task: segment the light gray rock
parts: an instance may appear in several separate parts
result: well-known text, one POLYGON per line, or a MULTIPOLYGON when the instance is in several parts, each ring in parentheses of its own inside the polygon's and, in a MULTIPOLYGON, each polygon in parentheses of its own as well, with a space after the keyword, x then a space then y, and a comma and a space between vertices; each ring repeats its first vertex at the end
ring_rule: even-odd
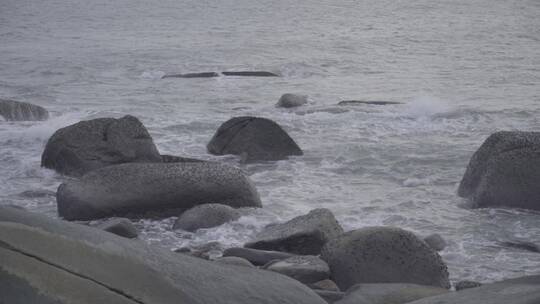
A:
POLYGON ((343 233, 343 230, 330 210, 323 208, 311 210, 308 214, 296 217, 287 222, 268 226, 255 236, 255 240, 245 244, 245 247, 266 250, 273 250, 305 255, 318 255, 321 251, 322 246, 329 240, 334 238, 343 233))
POLYGON ((442 251, 447 245, 446 241, 439 234, 435 233, 424 237, 424 239, 423 240, 433 249, 437 251, 442 251))
POLYGON ((276 107, 289 108, 298 107, 308 103, 308 97, 304 95, 300 95, 287 93, 282 95, 276 105, 276 107))
POLYGON ((223 254, 224 257, 232 256, 244 258, 252 263, 257 266, 265 265, 270 262, 276 260, 281 260, 294 256, 291 254, 283 252, 271 251, 259 250, 247 248, 233 247, 235 248, 229 248, 224 251, 223 254))
POLYGON ((255 267, 252 263, 245 259, 240 257, 228 256, 226 257, 221 257, 214 260, 214 262, 231 265, 254 268, 255 267))
POLYGON ((98 225, 97 228, 101 229, 120 236, 127 238, 137 238, 138 234, 137 230, 129 219, 123 218, 114 218, 116 219, 111 219, 104 222, 98 225))
POLYGON ((209 153, 217 155, 224 155, 228 154, 241 155, 245 162, 282 160, 292 155, 303 155, 302 151, 290 136, 276 123, 271 120, 265 118, 251 117, 235 117, 222 124, 208 144, 207 149, 209 153))
POLYGON ((236 210, 230 206, 219 204, 202 204, 194 207, 182 213, 173 225, 173 229, 181 229, 186 231, 193 232, 199 229, 216 227, 228 222, 237 220, 242 215, 236 210))
POLYGON ((48 111, 43 107, 28 103, 5 99, 0 99, 0 117, 7 121, 43 121, 48 119, 49 115, 48 111))
POLYGON ((185 210, 204 203, 218 203, 236 207, 261 207, 261 202, 256 189, 240 169, 219 163, 203 162, 199 163, 132 163, 110 166, 92 171, 85 175, 79 180, 70 180, 60 185, 57 192, 57 201, 59 215, 68 220, 82 220, 95 219, 113 216, 131 216, 143 214, 149 211, 158 212, 172 209, 179 210, 185 210))
POLYGON ((456 283, 455 286, 456 291, 464 290, 465 289, 474 288, 482 286, 482 284, 478 282, 474 281, 463 280, 456 283))
POLYGON ((265 265, 265 269, 279 273, 295 279, 305 284, 314 283, 329 278, 330 274, 330 270, 326 262, 315 256, 304 255, 306 256, 296 256, 292 257, 265 265))
POLYGON ((0 207, 0 286, 0 303, 46 303, 62 304, 73 303, 139 303, 240 304, 325 304, 323 300, 307 287, 296 281, 272 272, 244 267, 232 267, 179 254, 154 246, 118 237, 95 228, 53 219, 43 215, 34 214, 8 207, 0 207))
POLYGON ((335 304, 358 304, 362 303, 371 304, 401 304, 406 303, 420 299, 437 295, 450 292, 446 289, 437 287, 403 283, 376 283, 372 284, 357 284, 348 289, 342 300, 335 304))
POLYGON ((116 164, 135 162, 161 162, 162 158, 143 124, 135 117, 127 115, 119 119, 109 118, 102 118, 79 122, 56 131, 47 142, 41 161, 42 166, 70 176, 81 176, 92 170, 116 164))
POLYGON ((502 206, 540 210, 540 161, 540 132, 501 131, 490 135, 472 157, 458 189, 458 195, 468 198, 473 202, 474 207, 491 207, 502 206))
MULTIPOLYGON (((345 293, 343 292, 338 291, 318 290, 314 290, 315 294, 316 293, 328 303, 328 304, 332 304, 340 300, 344 297, 345 293)), ((363 304, 361 303, 354 303, 357 304, 363 304)))
POLYGON ((327 262, 331 270, 332 278, 343 291, 358 283, 410 283, 435 286, 445 288, 450 288, 449 275, 445 264, 440 256, 424 242, 417 237, 411 232, 402 229, 391 227, 368 227, 347 232, 334 239, 330 240, 324 247, 320 257, 327 262))

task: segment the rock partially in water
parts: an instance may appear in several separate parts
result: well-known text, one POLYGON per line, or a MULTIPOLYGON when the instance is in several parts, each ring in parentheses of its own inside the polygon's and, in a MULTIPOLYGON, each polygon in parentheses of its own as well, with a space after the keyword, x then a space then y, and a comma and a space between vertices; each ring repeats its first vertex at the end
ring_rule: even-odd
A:
POLYGON ((502 206, 529 209, 540 210, 540 152, 540 132, 503 131, 495 133, 488 137, 478 150, 473 155, 458 189, 458 194, 471 200, 475 207, 493 207, 502 206))
POLYGON ((127 238, 137 238, 138 234, 137 230, 129 219, 123 218, 114 218, 116 219, 111 219, 104 222, 97 226, 97 228, 101 229, 120 236, 127 238))
POLYGON ((531 252, 540 253, 540 246, 534 243, 527 241, 513 240, 511 241, 505 241, 499 242, 500 245, 505 247, 528 251, 531 252))
POLYGON ((223 256, 226 257, 231 256, 244 258, 252 263, 257 266, 265 265, 272 261, 281 260, 289 258, 295 255, 293 255, 288 253, 275 251, 271 251, 259 250, 247 248, 233 247, 235 248, 228 248, 223 252, 223 256))
POLYGON ((68 220, 84 220, 95 219, 113 216, 124 216, 133 217, 150 211, 157 212, 171 210, 185 210, 203 203, 218 203, 237 208, 242 207, 261 207, 261 201, 255 188, 248 178, 240 169, 219 163, 205 162, 198 163, 130 163, 106 167, 92 171, 85 175, 79 180, 70 180, 60 185, 57 192, 58 211, 60 216, 68 220))
POLYGON ((245 267, 254 268, 255 266, 250 262, 246 259, 239 257, 229 256, 225 256, 227 257, 221 257, 214 260, 214 262, 230 265, 233 265, 245 267))
POLYGON ((446 289, 437 287, 403 283, 374 283, 370 284, 357 284, 348 289, 342 300, 335 304, 397 304, 408 303, 417 300, 450 292, 446 289))
POLYGON ((240 216, 240 213, 236 210, 229 206, 220 204, 202 204, 194 207, 182 213, 173 225, 173 229, 181 229, 186 231, 193 232, 199 229, 216 227, 228 222, 237 220, 240 216))
POLYGON ((369 227, 347 232, 329 241, 324 247, 320 257, 329 264, 333 279, 343 291, 358 283, 410 283, 434 286, 444 288, 450 288, 449 275, 445 264, 440 256, 430 247, 411 232, 399 228, 389 227, 369 227))
POLYGON ((464 290, 465 289, 474 288, 482 286, 482 284, 478 282, 474 281, 463 280, 456 283, 454 287, 455 287, 456 291, 464 290))
POLYGON ((343 100, 338 103, 338 105, 389 105, 404 104, 400 102, 388 101, 375 101, 355 100, 343 100))
POLYGON ((51 136, 47 143, 41 159, 41 165, 46 168, 53 169, 60 173, 72 176, 81 176, 92 170, 116 164, 135 162, 161 162, 162 158, 157 149, 150 135, 144 126, 137 118, 128 115, 119 119, 109 118, 100 118, 80 122, 58 130, 51 136))
POLYGON ((435 233, 424 237, 424 239, 423 240, 433 249, 437 251, 442 251, 447 245, 446 241, 439 234, 435 233))
POLYGON ((200 304, 326 304, 323 300, 306 286, 294 280, 272 272, 243 267, 234 267, 179 254, 154 246, 118 237, 98 229, 54 219, 45 216, 0 206, 0 302, 14 304, 42 303, 51 304, 78 303, 85 304, 106 303, 133 304, 148 303, 175 304, 179 303, 200 304))
POLYGON ((271 72, 265 71, 225 71, 221 73, 226 76, 240 76, 259 77, 279 77, 279 75, 271 72))
POLYGON ((48 111, 44 108, 40 106, 28 103, 5 99, 0 99, 0 117, 7 121, 43 121, 48 119, 49 115, 48 111))
POLYGON ((324 208, 311 210, 308 214, 296 217, 287 222, 268 226, 263 229, 259 234, 257 234, 254 240, 246 244, 245 247, 266 250, 274 250, 304 255, 318 255, 325 243, 343 233, 343 229, 337 221, 331 211, 324 208))
POLYGON ((235 117, 222 124, 208 144, 207 149, 209 153, 217 155, 224 155, 228 154, 241 155, 246 162, 255 161, 264 161, 281 160, 293 155, 303 155, 302 151, 290 136, 276 123, 271 120, 265 118, 251 117, 235 117))
POLYGON ((219 74, 215 72, 201 72, 200 73, 196 73, 176 74, 169 74, 162 76, 162 79, 169 78, 208 78, 219 77, 219 74))
POLYGON ((289 108, 298 107, 308 103, 308 99, 307 96, 288 93, 286 93, 281 96, 277 104, 276 103, 276 107, 289 108))
POLYGON ((330 275, 328 264, 316 256, 304 255, 306 256, 295 256, 279 261, 268 263, 264 268, 271 271, 277 272, 295 279, 305 284, 314 283, 323 280, 328 279, 330 275))

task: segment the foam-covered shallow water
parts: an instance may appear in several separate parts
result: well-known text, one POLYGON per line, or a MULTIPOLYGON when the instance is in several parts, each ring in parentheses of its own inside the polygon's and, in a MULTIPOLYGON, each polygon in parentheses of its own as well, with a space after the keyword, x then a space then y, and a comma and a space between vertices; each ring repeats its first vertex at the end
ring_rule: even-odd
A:
POLYGON ((0 203, 18 205, 56 217, 55 190, 65 178, 40 167, 40 157, 46 140, 55 130, 83 119, 133 114, 144 122, 162 153, 217 160, 244 168, 259 190, 265 208, 247 211, 238 221, 192 234, 170 229, 175 219, 135 221, 145 241, 172 249, 216 240, 230 246, 243 244, 267 223, 286 220, 320 206, 331 209, 346 230, 373 225, 395 225, 421 234, 440 233, 450 244, 442 253, 453 280, 470 279, 486 282, 540 272, 540 254, 500 246, 500 241, 519 239, 540 244, 540 214, 533 211, 500 209, 466 209, 466 202, 455 194, 470 157, 488 135, 499 130, 540 131, 540 31, 540 5, 536 0, 508 1, 499 0, 447 1, 287 1, 271 2, 239 0, 215 1, 62 1, 3 0, 0 12, 0 96, 40 104, 51 111, 51 118, 44 122, 0 122, 0 203), (281 124, 303 149, 306 155, 283 161, 244 165, 232 156, 216 157, 207 154, 205 146, 219 125, 231 117, 243 115, 265 116, 281 124), (166 73, 236 70, 266 70, 283 75, 278 78, 221 77, 206 79, 159 79, 166 73), (291 111, 273 107, 282 93, 308 94, 311 104, 291 111), (369 105, 337 106, 338 101, 350 99, 401 101, 405 104, 381 106, 369 105))

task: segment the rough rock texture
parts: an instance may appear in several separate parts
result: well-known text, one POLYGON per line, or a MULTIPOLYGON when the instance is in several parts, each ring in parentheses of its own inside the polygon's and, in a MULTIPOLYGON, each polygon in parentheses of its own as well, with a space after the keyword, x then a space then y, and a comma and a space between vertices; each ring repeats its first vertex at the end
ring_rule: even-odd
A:
POLYGON ((387 105, 404 104, 400 102, 388 101, 373 101, 353 100, 345 100, 339 102, 338 105, 387 105))
POLYGON ((329 209, 321 208, 312 210, 307 214, 294 218, 287 222, 273 225, 265 227, 260 233, 256 235, 255 240, 246 244, 245 247, 266 250, 272 250, 281 251, 305 255, 318 255, 321 251, 321 249, 325 243, 343 233, 343 230, 329 209))
POLYGON ((325 262, 318 257, 306 255, 307 256, 296 256, 288 258, 284 260, 274 262, 264 266, 264 268, 271 271, 277 272, 295 279, 305 284, 314 283, 329 278, 330 274, 330 270, 326 262, 325 262))
POLYGON ((390 227, 368 227, 347 232, 336 238, 329 241, 322 250, 321 258, 329 264, 333 279, 340 288, 344 290, 358 283, 410 283, 435 286, 445 288, 450 288, 447 268, 440 256, 424 242, 418 238, 411 232, 402 229, 390 227))
POLYGON ((242 76, 261 77, 277 77, 280 76, 276 74, 271 72, 263 71, 225 71, 221 73, 226 76, 242 76))
POLYGON ((228 154, 241 155, 246 162, 257 161, 281 160, 293 155, 303 155, 302 151, 290 136, 277 124, 269 119, 253 117, 235 117, 222 124, 208 144, 207 149, 209 153, 217 155, 223 155, 228 154))
POLYGON ((470 198, 475 207, 504 206, 540 210, 540 161, 540 132, 501 131, 490 135, 472 157, 458 189, 458 194, 463 197, 470 198))
POLYGON ((479 287, 462 290, 458 292, 452 292, 415 301, 407 304, 478 304, 482 303, 497 304, 536 304, 540 303, 540 276, 536 275, 507 280, 496 283, 483 285, 479 287))
POLYGON ((301 106, 308 103, 308 99, 307 96, 287 93, 282 95, 276 105, 276 107, 291 108, 301 106))
POLYGON ((47 110, 40 106, 24 102, 14 101, 15 100, 0 99, 0 117, 7 121, 39 121, 48 120, 49 114, 47 110))
POLYGON ((357 284, 348 289, 347 292, 341 301, 336 302, 336 304, 399 304, 406 303, 420 299, 437 295, 450 292, 446 289, 437 287, 403 283, 380 283, 378 284, 357 284))
POLYGON ((134 226, 130 220, 123 218, 114 218, 116 219, 111 219, 104 222, 97 226, 97 228, 101 229, 126 238, 136 238, 138 235, 137 229, 134 226))
POLYGON ((305 304, 324 304, 323 300, 307 287, 296 281, 272 272, 242 267, 233 267, 178 254, 155 246, 118 237, 98 229, 57 220, 41 215, 30 213, 12 208, 0 207, 0 286, 0 303, 93 303, 128 303, 149 304, 153 303, 226 304, 232 303, 243 304, 272 304, 276 303, 305 304))
POLYGON ((455 284, 455 287, 456 291, 464 290, 465 289, 474 288, 482 286, 482 284, 478 282, 474 281, 463 280, 465 281, 460 281, 455 284))
POLYGON ((282 252, 272 251, 259 250, 247 248, 233 247, 235 248, 229 248, 224 251, 223 254, 224 257, 232 256, 239 257, 243 258, 258 266, 266 265, 268 263, 275 260, 281 260, 294 256, 291 254, 282 252))
POLYGON ((53 169, 63 174, 74 176, 80 176, 92 170, 115 164, 134 162, 161 162, 162 160, 153 141, 145 127, 137 118, 128 115, 119 119, 109 118, 102 118, 84 121, 57 130, 48 141, 42 155, 41 164, 45 168, 53 169))
POLYGON ((435 233, 424 237, 424 239, 423 240, 433 249, 437 251, 442 251, 447 245, 446 241, 439 234, 435 233))
POLYGON ((202 228, 209 228, 219 226, 225 223, 236 220, 240 217, 240 213, 230 206, 219 204, 205 204, 196 206, 182 213, 173 225, 173 229, 180 229, 192 232, 202 228))
POLYGON ((218 203, 236 207, 260 207, 261 203, 257 191, 240 169, 218 163, 203 162, 199 163, 133 163, 111 166, 92 171, 85 175, 79 180, 70 180, 60 185, 57 192, 58 214, 68 220, 84 220, 126 215, 131 216, 151 211, 156 211, 171 209, 187 209, 203 203, 218 203))
POLYGON ((240 257, 228 256, 226 257, 221 257, 214 260, 214 262, 219 263, 231 265, 235 265, 240 266, 253 268, 255 267, 252 263, 245 259, 240 257))

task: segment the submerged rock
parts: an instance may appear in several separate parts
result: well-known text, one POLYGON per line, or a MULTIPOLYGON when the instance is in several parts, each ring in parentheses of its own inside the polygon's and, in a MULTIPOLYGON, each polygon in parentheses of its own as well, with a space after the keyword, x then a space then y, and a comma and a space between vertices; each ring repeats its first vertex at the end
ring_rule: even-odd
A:
POLYGON ((446 241, 439 234, 435 233, 424 237, 424 239, 423 240, 433 249, 437 251, 442 251, 447 245, 446 241))
POLYGON ((418 238, 411 232, 402 229, 390 227, 369 227, 347 232, 329 241, 324 247, 320 257, 327 262, 330 267, 333 279, 343 291, 358 283, 410 283, 434 286, 445 288, 450 288, 449 275, 445 264, 440 256, 424 242, 418 238))
POLYGON ((268 226, 263 229, 260 233, 256 235, 255 240, 245 244, 245 247, 266 250, 274 250, 306 255, 318 255, 325 243, 343 233, 343 230, 329 209, 321 208, 312 210, 308 214, 296 217, 287 222, 268 226))
POLYGON ((46 168, 53 169, 60 173, 73 176, 81 176, 92 170, 116 164, 134 162, 161 162, 162 158, 144 125, 137 118, 128 115, 119 119, 109 118, 102 118, 83 121, 58 130, 50 138, 47 143, 41 159, 41 165, 46 168))
POLYGON ((48 111, 44 108, 40 106, 28 103, 5 99, 0 99, 0 116, 7 121, 39 121, 48 120, 49 115, 48 111))
POLYGON ((295 256, 279 261, 268 263, 264 268, 271 271, 277 272, 297 280, 305 284, 314 283, 329 278, 330 274, 329 268, 326 262, 315 256, 295 256))
POLYGON ((301 106, 308 103, 308 101, 307 96, 294 94, 286 93, 281 96, 277 104, 276 103, 276 107, 291 108, 301 106))
POLYGON ((229 206, 220 204, 204 204, 202 205, 196 206, 182 213, 173 225, 173 229, 181 229, 186 231, 193 232, 199 229, 216 227, 228 222, 236 220, 240 217, 240 213, 236 210, 229 206))
POLYGON ((281 160, 293 155, 303 155, 302 151, 290 136, 277 124, 269 119, 253 117, 235 117, 222 124, 208 144, 207 149, 209 153, 217 155, 224 155, 228 154, 241 155, 245 161, 260 161, 281 160))
POLYGON ((137 229, 134 226, 131 221, 125 218, 114 218, 116 219, 111 219, 104 222, 97 226, 97 228, 101 229, 120 236, 127 238, 136 238, 138 235, 137 229))
POLYGON ((225 71, 221 73, 226 76, 241 76, 260 77, 279 77, 279 75, 271 72, 263 71, 225 71))
POLYGON ((505 241, 499 242, 500 245, 506 247, 510 248, 514 248, 531 252, 540 253, 540 246, 532 242, 515 240, 513 241, 505 241))
POLYGON ((475 207, 487 207, 502 206, 540 210, 540 152, 540 132, 502 131, 495 133, 488 137, 478 150, 473 155, 458 189, 458 194, 471 200, 475 207))
POLYGON ((463 280, 456 283, 454 287, 455 287, 456 291, 464 290, 465 289, 474 288, 482 286, 482 284, 478 282, 474 281, 463 280))
POLYGON ((143 214, 150 211, 157 212, 172 210, 185 210, 202 203, 218 203, 228 205, 232 207, 261 207, 261 202, 256 189, 240 169, 223 164, 207 162, 198 163, 133 163, 111 166, 92 171, 85 175, 79 180, 70 180, 60 185, 57 192, 58 214, 68 220, 84 220, 95 219, 113 216, 134 216, 143 214))
POLYGON ((295 255, 287 253, 275 251, 271 251, 259 250, 247 248, 233 247, 235 248, 229 248, 224 251, 223 254, 224 257, 234 256, 243 258, 258 266, 266 265, 268 263, 272 261, 281 260, 289 258, 295 255))
POLYGON ((339 102, 338 105, 387 105, 404 104, 400 102, 388 101, 374 101, 354 100, 345 100, 339 102))
POLYGON ((397 304, 408 303, 412 301, 450 292, 446 289, 437 287, 403 283, 373 283, 371 284, 357 284, 348 289, 347 292, 341 301, 336 302, 336 304, 397 304))
POLYGON ((219 75, 218 73, 214 72, 203 72, 199 73, 195 73, 177 74, 168 74, 163 76, 162 79, 169 78, 207 78, 218 77, 219 75))

